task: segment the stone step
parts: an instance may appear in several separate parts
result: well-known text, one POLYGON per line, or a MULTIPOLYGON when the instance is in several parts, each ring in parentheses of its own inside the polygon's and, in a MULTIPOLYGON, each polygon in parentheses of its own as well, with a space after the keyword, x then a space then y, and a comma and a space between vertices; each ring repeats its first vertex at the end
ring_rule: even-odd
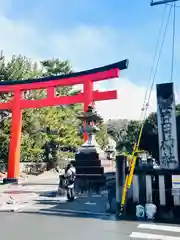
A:
POLYGON ((87 167, 92 166, 101 167, 101 161, 99 160, 95 160, 93 159, 89 160, 91 159, 87 160, 80 160, 76 161, 74 165, 76 166, 74 167, 78 167, 87 166, 87 167))
POLYGON ((90 152, 88 153, 83 153, 77 154, 75 155, 75 159, 76 161, 83 160, 88 160, 86 161, 91 160, 99 160, 99 154, 95 152, 90 152))
POLYGON ((79 174, 104 174, 104 168, 102 167, 93 167, 95 166, 90 167, 86 167, 82 166, 84 167, 78 167, 76 168, 76 172, 77 176, 79 174))

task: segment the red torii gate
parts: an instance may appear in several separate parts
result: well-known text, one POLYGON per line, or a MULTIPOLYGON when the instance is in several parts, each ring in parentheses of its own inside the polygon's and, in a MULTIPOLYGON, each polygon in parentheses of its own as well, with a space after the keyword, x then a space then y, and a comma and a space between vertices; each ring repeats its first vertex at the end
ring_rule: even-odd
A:
POLYGON ((28 80, 10 81, 5 81, 0 82, 0 92, 3 93, 11 92, 14 96, 7 102, 0 102, 0 110, 12 110, 12 115, 11 132, 10 141, 8 163, 8 172, 6 182, 13 182, 17 181, 20 173, 20 144, 21 138, 22 116, 22 109, 32 108, 36 108, 52 106, 80 103, 84 103, 84 111, 87 111, 88 105, 92 104, 95 100, 96 101, 108 100, 117 98, 117 90, 101 92, 97 91, 93 91, 93 82, 108 79, 119 77, 119 70, 127 69, 128 65, 128 60, 124 60, 119 62, 109 65, 89 70, 65 75, 45 77, 41 78, 28 80), (74 96, 64 96, 56 97, 56 87, 77 85, 75 84, 83 84, 83 93, 80 93, 74 96), (43 99, 35 100, 27 100, 23 98, 24 91, 31 90, 36 90, 39 89, 46 89, 47 93, 47 97, 43 99))

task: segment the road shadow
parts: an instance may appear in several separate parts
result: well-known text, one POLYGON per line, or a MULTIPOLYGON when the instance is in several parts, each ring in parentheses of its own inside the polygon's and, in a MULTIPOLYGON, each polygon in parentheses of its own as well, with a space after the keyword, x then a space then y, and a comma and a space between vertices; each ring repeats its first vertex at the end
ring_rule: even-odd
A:
POLYGON ((113 214, 107 213, 106 208, 107 196, 102 196, 97 198, 91 197, 85 197, 81 198, 81 197, 77 199, 72 202, 64 200, 65 201, 60 201, 56 199, 50 198, 52 199, 41 199, 36 201, 36 205, 43 206, 44 204, 44 209, 43 207, 39 208, 39 211, 29 212, 22 211, 25 213, 36 214, 37 214, 56 216, 64 217, 79 218, 89 218, 105 220, 110 221, 117 221, 138 222, 149 223, 170 224, 174 224, 179 225, 180 223, 180 218, 178 219, 173 219, 169 220, 161 219, 156 218, 155 220, 147 220, 137 219, 136 216, 130 216, 124 215, 120 216, 120 217, 115 214, 113 214), (49 206, 47 209, 45 206, 49 206))
POLYGON ((61 212, 51 209, 46 210, 48 209, 42 210, 41 208, 41 211, 32 211, 34 212, 27 211, 19 212, 22 214, 32 214, 48 216, 64 217, 77 218, 86 218, 103 220, 110 221, 116 221, 116 216, 112 214, 108 214, 104 213, 105 214, 98 214, 91 212, 93 213, 82 213, 78 212, 60 211, 61 212))
POLYGON ((115 216, 106 212, 106 210, 107 196, 99 196, 93 197, 87 196, 80 197, 76 199, 73 201, 67 201, 66 197, 59 197, 59 199, 56 197, 52 197, 52 192, 50 196, 51 197, 41 198, 39 199, 34 202, 35 210, 28 210, 30 211, 23 210, 23 213, 38 214, 49 215, 66 217, 87 218, 93 218, 105 220, 115 220, 115 216))
POLYGON ((97 213, 105 213, 106 211, 106 206, 107 198, 106 196, 92 197, 89 196, 85 197, 80 197, 76 199, 73 201, 67 201, 65 197, 53 198, 51 193, 50 197, 52 197, 50 199, 46 198, 41 199, 41 198, 36 201, 36 204, 40 206, 47 205, 47 204, 50 205, 50 206, 54 204, 55 201, 56 205, 51 208, 55 210, 54 211, 66 210, 79 211, 83 211, 97 213))

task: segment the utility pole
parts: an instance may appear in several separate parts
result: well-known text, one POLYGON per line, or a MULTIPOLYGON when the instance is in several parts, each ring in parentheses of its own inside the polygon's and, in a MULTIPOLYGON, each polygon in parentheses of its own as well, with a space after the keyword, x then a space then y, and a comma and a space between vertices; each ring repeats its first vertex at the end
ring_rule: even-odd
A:
POLYGON ((3 54, 3 50, 1 50, 0 56, 0 60, 3 60, 4 58, 3 54))
POLYGON ((150 6, 161 5, 161 4, 165 4, 178 1, 180 0, 161 0, 159 1, 155 0, 151 0, 150 6))
POLYGON ((1 75, 3 66, 4 60, 3 50, 1 50, 0 55, 0 80, 2 80, 4 76, 1 75))

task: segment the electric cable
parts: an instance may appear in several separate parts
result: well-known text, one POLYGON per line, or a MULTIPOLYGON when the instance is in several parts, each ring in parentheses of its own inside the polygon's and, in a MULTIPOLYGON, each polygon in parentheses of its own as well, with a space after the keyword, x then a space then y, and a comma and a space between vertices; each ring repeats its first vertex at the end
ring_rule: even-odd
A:
POLYGON ((167 7, 165 4, 164 8, 161 22, 160 27, 158 32, 158 36, 157 41, 155 46, 155 50, 152 62, 152 66, 151 66, 149 75, 148 82, 144 98, 144 100, 141 111, 141 115, 140 119, 143 119, 143 113, 145 109, 146 101, 147 99, 149 86, 151 81, 154 68, 155 61, 157 56, 158 50, 158 45, 159 47, 162 32, 165 19, 166 11, 167 7))
POLYGON ((167 30, 169 23, 170 18, 172 10, 172 4, 171 7, 170 7, 168 16, 164 32, 162 41, 160 49, 159 54, 157 61, 156 67, 155 70, 152 81, 150 89, 150 93, 149 94, 147 103, 151 102, 150 101, 151 93, 153 89, 154 84, 156 75, 157 73, 158 68, 161 55, 164 44, 165 38, 167 31, 167 30))
POLYGON ((171 67, 171 71, 170 80, 172 83, 173 78, 174 68, 174 63, 175 47, 175 42, 176 26, 176 4, 174 1, 173 7, 174 5, 173 10, 173 24, 172 39, 172 54, 171 67))
POLYGON ((153 77, 149 93, 148 98, 146 105, 144 116, 144 118, 141 125, 137 141, 135 144, 132 155, 132 162, 130 166, 130 169, 129 174, 127 174, 123 190, 122 198, 121 203, 120 215, 121 215, 124 207, 127 193, 127 189, 131 187, 134 171, 136 163, 137 153, 139 149, 140 142, 142 134, 145 121, 147 112, 149 105, 150 100, 152 91, 153 89, 154 83, 158 68, 162 50, 164 44, 165 38, 167 31, 168 26, 170 17, 171 15, 172 7, 171 5, 169 12, 165 28, 162 41, 161 44, 157 61, 156 66, 153 77))

